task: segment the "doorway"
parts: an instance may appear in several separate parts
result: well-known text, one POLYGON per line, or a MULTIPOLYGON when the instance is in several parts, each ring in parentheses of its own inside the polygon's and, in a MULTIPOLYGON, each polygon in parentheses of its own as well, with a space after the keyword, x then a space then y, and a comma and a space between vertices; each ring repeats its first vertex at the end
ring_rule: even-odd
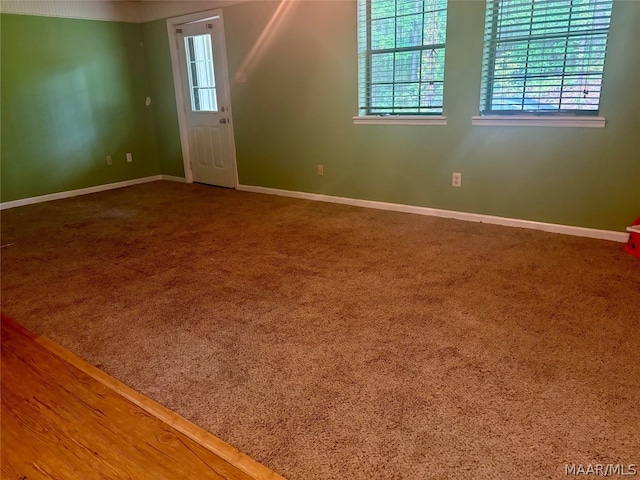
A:
POLYGON ((169 37, 185 173, 186 183, 197 182, 211 185, 234 188, 238 185, 227 63, 222 10, 213 10, 166 20, 169 37))

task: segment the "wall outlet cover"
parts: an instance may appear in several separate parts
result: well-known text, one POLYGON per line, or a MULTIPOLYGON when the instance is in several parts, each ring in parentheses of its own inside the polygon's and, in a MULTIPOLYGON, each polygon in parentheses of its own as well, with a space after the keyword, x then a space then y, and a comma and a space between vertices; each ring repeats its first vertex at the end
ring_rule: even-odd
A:
POLYGON ((461 173, 453 173, 452 178, 452 186, 459 187, 461 187, 461 173))

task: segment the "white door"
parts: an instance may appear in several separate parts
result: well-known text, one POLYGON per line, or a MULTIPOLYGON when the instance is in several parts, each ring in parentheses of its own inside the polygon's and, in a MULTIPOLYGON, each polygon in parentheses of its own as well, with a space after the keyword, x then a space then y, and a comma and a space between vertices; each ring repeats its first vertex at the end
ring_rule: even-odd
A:
POLYGON ((202 20, 177 26, 176 30, 181 69, 181 78, 188 144, 188 148, 183 148, 188 154, 187 166, 191 168, 193 181, 207 184, 232 188, 236 186, 235 149, 231 124, 230 99, 222 21, 220 15, 202 20))

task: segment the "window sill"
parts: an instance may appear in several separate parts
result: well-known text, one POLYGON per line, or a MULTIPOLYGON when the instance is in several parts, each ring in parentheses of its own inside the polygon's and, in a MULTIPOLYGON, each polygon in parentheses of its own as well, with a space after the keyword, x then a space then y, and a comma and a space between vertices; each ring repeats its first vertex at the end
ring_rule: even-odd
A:
POLYGON ((446 117, 442 116, 415 116, 385 115, 382 116, 359 116, 353 117, 353 123, 357 125, 359 124, 372 125, 382 124, 397 125, 447 125, 446 117))
POLYGON ((487 116, 472 116, 472 125, 477 126, 532 126, 555 127, 573 127, 596 128, 604 128, 607 120, 603 117, 579 116, 527 116, 489 115, 487 116))

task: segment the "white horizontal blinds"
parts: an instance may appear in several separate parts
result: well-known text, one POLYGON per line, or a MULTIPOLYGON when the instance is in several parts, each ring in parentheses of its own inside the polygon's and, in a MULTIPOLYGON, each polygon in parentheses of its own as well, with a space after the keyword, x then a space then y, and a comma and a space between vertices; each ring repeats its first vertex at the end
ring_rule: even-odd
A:
POLYGON ((358 0, 359 72, 359 106, 361 115, 397 115, 442 114, 447 8, 447 0, 358 0))
POLYGON ((185 48, 187 56, 187 63, 189 78, 192 111, 218 111, 217 104, 215 80, 211 40, 210 34, 198 35, 185 37, 185 48))
POLYGON ((530 113, 548 113, 597 114, 598 110, 612 4, 612 0, 487 0, 483 62, 481 114, 530 113))

